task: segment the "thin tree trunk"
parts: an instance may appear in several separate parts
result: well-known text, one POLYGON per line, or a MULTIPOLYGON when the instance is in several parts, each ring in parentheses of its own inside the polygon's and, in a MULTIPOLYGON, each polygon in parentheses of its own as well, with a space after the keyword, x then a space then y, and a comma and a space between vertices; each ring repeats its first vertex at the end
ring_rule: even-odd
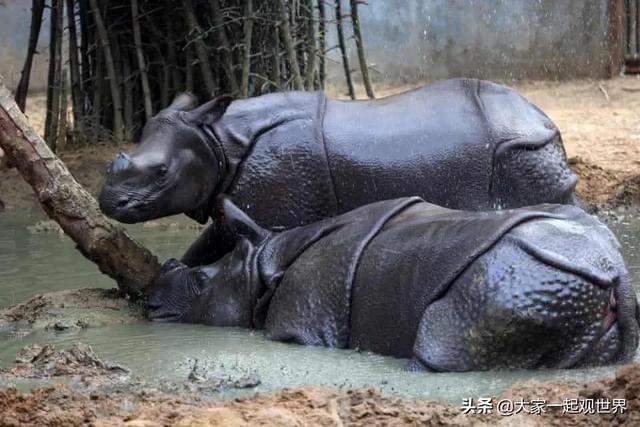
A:
POLYGON ((59 122, 58 131, 56 141, 56 146, 59 150, 63 149, 67 142, 67 123, 68 125, 67 116, 68 105, 67 84, 67 71, 62 69, 60 91, 59 122))
POLYGON ((90 15, 87 9, 87 4, 86 0, 79 1, 80 31, 81 38, 80 43, 80 50, 81 66, 83 105, 82 109, 85 121, 87 120, 87 116, 93 106, 90 103, 91 99, 88 95, 92 93, 93 87, 91 80, 93 64, 91 58, 95 58, 95 55, 89 55, 89 46, 91 43, 91 37, 93 33, 89 31, 90 21, 90 15))
POLYGON ((244 0, 245 7, 244 18, 244 39, 243 62, 242 69, 241 88, 240 90, 242 98, 247 98, 249 94, 249 84, 251 64, 251 51, 252 45, 253 23, 253 4, 252 0, 244 0))
POLYGON ((114 137, 117 142, 122 142, 124 139, 123 110, 118 79, 111 47, 109 37, 98 6, 97 0, 90 0, 90 6, 93 12, 96 27, 101 45, 103 49, 106 68, 109 79, 110 88, 113 112, 113 131, 114 137))
MULTIPOLYGON (((171 76, 170 69, 165 62, 161 68, 163 73, 162 75, 161 96, 161 101, 163 106, 169 105, 170 101, 171 76)), ((163 60, 162 56, 159 60, 163 60)))
POLYGON ((315 78, 317 70, 316 67, 317 61, 316 30, 314 16, 314 4, 313 0, 306 0, 306 4, 308 11, 307 36, 307 60, 305 81, 306 79, 307 90, 313 90, 315 86, 315 78))
POLYGON ((135 126, 134 113, 134 102, 139 99, 135 98, 134 89, 134 84, 132 74, 133 69, 128 52, 125 52, 118 55, 121 57, 123 81, 124 93, 128 95, 124 97, 123 104, 123 114, 125 134, 126 140, 130 140, 135 126))
POLYGON ((185 83, 185 87, 187 92, 194 93, 194 83, 193 66, 192 68, 193 60, 193 51, 191 46, 186 46, 186 67, 185 74, 186 72, 185 83))
POLYGON ((123 228, 116 225, 102 215, 94 198, 76 182, 65 166, 50 150, 29 124, 27 119, 20 111, 10 93, 4 86, 0 76, 0 147, 25 179, 33 188, 39 201, 48 216, 57 222, 68 236, 73 239, 82 254, 97 265, 100 270, 117 281, 121 289, 131 295, 138 296, 144 291, 160 268, 157 258, 153 254, 130 238, 123 228))
POLYGON ((142 40, 138 12, 139 14, 138 4, 138 0, 131 0, 131 6, 134 40, 136 52, 142 87, 144 105, 145 117, 147 120, 153 116, 153 110, 151 98, 150 89, 145 60, 142 44, 142 40))
POLYGON ((319 84, 321 89, 325 88, 324 87, 326 75, 326 64, 325 60, 326 48, 326 15, 325 0, 318 0, 319 22, 319 32, 318 36, 320 57, 319 58, 319 84))
POLYGON ((275 3, 277 7, 278 17, 280 28, 280 34, 283 40, 288 57, 290 70, 293 78, 294 88, 297 90, 304 90, 304 86, 297 57, 294 41, 289 22, 289 18, 286 11, 286 7, 283 0, 276 0, 275 3))
POLYGON ((280 42, 279 29, 277 25, 273 28, 272 38, 273 54, 272 58, 271 71, 271 80, 277 85, 275 89, 280 90, 282 86, 280 67, 281 67, 280 58, 280 42))
POLYGON ((95 77, 93 82, 92 115, 94 125, 98 125, 102 122, 103 108, 102 102, 103 94, 104 62, 104 55, 99 51, 97 51, 95 57, 96 58, 95 65, 95 77))
POLYGON ((209 96, 213 96, 216 90, 216 86, 210 64, 207 48, 202 37, 202 31, 197 21, 193 7, 190 0, 184 0, 183 4, 188 27, 190 33, 195 34, 195 38, 194 43, 199 62, 199 67, 201 71, 209 96))
POLYGON ((56 151, 58 128, 60 112, 60 90, 62 66, 62 40, 64 9, 64 4, 62 0, 52 0, 51 11, 50 56, 47 95, 47 115, 45 121, 45 140, 50 144, 52 151, 56 151))
POLYGON ((167 55, 170 68, 171 66, 172 83, 173 89, 176 93, 180 91, 182 86, 179 71, 179 66, 176 53, 176 49, 174 44, 176 39, 175 36, 174 25, 173 21, 174 17, 170 15, 168 6, 170 3, 165 0, 165 12, 164 16, 166 21, 168 38, 167 41, 167 55))
POLYGON ((366 61, 364 44, 359 22, 358 9, 359 0, 350 0, 352 21, 358 56, 364 84, 367 95, 371 99, 375 98, 375 96, 371 82, 369 77, 368 68, 366 61))
POLYGON ((26 107, 26 100, 28 92, 33 58, 36 52, 38 40, 40 32, 45 4, 45 0, 32 0, 32 14, 28 47, 27 50, 27 54, 22 71, 21 76, 16 92, 16 101, 21 110, 24 111, 26 107))
POLYGON ((209 0, 210 5, 212 12, 213 23, 216 28, 215 34, 217 35, 218 43, 222 50, 222 63, 223 69, 228 79, 231 90, 233 94, 239 94, 240 92, 233 69, 233 63, 231 53, 231 46, 225 31, 223 18, 219 0, 209 0))
POLYGON ((349 95, 352 99, 356 99, 351 73, 348 56, 346 50, 346 45, 344 35, 342 13, 341 0, 335 0, 335 10, 337 31, 339 47, 341 53, 345 76, 349 95))
POLYGON ((71 93, 73 114, 74 138, 82 138, 84 134, 83 130, 84 114, 84 105, 82 91, 82 85, 80 71, 80 66, 78 54, 77 32, 76 25, 76 18, 73 0, 66 0, 69 34, 69 56, 71 84, 71 93))

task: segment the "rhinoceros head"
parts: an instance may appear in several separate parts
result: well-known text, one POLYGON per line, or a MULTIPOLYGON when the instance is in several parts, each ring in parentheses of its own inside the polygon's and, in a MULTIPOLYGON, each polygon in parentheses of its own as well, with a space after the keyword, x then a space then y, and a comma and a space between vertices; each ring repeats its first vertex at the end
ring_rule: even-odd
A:
POLYGON ((223 204, 223 208, 226 222, 236 237, 236 244, 233 250, 214 263, 206 266, 190 268, 174 259, 167 260, 152 284, 147 299, 148 317, 152 320, 191 323, 202 323, 215 326, 239 326, 248 327, 252 326, 252 311, 260 284, 256 282, 257 274, 253 262, 256 247, 266 240, 271 233, 260 227, 230 201, 226 199, 223 204))
POLYGON ((105 184, 99 197, 100 207, 107 216, 126 223, 134 223, 180 213, 200 212, 191 216, 203 224, 207 219, 207 212, 201 207, 206 206, 221 178, 222 153, 214 148, 213 137, 202 125, 212 123, 221 117, 232 100, 226 96, 221 96, 194 109, 195 99, 192 95, 182 94, 168 107, 149 120, 144 127, 141 140, 130 154, 119 153, 110 165, 105 184))

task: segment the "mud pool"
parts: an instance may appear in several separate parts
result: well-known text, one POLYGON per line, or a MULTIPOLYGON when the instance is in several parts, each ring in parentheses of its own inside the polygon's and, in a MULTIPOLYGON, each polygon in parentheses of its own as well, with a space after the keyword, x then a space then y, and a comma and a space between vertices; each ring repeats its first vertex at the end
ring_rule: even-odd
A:
MULTIPOLYGON (((516 382, 534 378, 539 380, 560 379, 590 381, 614 372, 610 367, 596 369, 432 374, 405 372, 403 368, 405 361, 366 353, 300 346, 267 341, 259 332, 230 328, 214 328, 198 325, 139 323, 64 332, 39 331, 21 338, 0 329, 0 366, 10 366, 20 348, 31 343, 51 343, 60 348, 79 342, 91 345, 99 356, 131 368, 131 377, 142 377, 151 384, 186 380, 195 362, 211 374, 231 378, 254 375, 261 381, 256 388, 220 392, 220 398, 307 385, 334 387, 373 387, 387 393, 394 393, 404 397, 459 402, 462 398, 495 395, 516 382)), ((68 238, 55 232, 33 233, 26 228, 44 218, 38 211, 24 211, 0 214, 0 308, 10 306, 38 293, 77 288, 98 287, 112 287, 114 283, 80 255, 68 238)), ((200 232, 173 225, 168 227, 128 226, 131 233, 163 259, 172 256, 179 257, 200 232)), ((622 243, 628 267, 634 278, 636 287, 640 288, 640 217, 624 217, 609 223, 622 243)), ((187 218, 171 218, 170 222, 190 224, 187 218)), ((33 383, 25 382, 19 387, 27 387, 33 383)))

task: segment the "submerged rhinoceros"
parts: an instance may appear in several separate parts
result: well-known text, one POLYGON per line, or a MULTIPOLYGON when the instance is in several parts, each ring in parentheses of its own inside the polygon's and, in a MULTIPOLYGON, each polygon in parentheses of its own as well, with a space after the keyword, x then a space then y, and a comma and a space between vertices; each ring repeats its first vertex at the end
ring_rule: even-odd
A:
MULTIPOLYGON (((226 193, 259 224, 271 230, 286 229, 318 221, 376 201, 407 196, 419 196, 432 203, 455 209, 478 210, 516 207, 547 202, 566 203, 572 200, 576 179, 568 167, 559 131, 546 115, 512 89, 485 81, 461 79, 443 81, 383 99, 357 102, 329 100, 323 93, 294 92, 273 94, 231 103, 228 97, 217 98, 195 109, 193 97, 182 95, 146 124, 139 144, 130 155, 119 154, 113 162, 100 198, 100 206, 107 215, 123 222, 138 222, 183 212, 204 224, 211 214, 213 225, 199 243, 215 242, 219 252, 225 253, 232 247, 221 226, 221 212, 215 201, 218 194, 226 193)), ((191 255, 189 264, 197 263, 191 255)))
POLYGON ((238 238, 234 250, 212 265, 190 268, 174 260, 167 262, 151 288, 148 300, 149 318, 157 320, 262 328, 268 338, 296 343, 368 350, 411 360, 411 367, 439 371, 483 370, 497 368, 574 367, 630 360, 638 344, 637 301, 614 235, 595 218, 570 205, 544 205, 500 212, 467 212, 450 210, 426 203, 415 197, 373 203, 343 215, 276 234, 259 227, 232 203, 225 201, 225 216, 238 238))

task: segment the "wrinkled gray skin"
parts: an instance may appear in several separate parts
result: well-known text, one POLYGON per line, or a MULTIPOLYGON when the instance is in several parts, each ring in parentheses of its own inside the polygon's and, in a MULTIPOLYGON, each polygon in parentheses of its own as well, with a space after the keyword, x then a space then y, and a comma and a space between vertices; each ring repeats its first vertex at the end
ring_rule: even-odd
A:
POLYGON ((383 99, 358 102, 330 100, 321 93, 294 92, 273 94, 231 103, 228 98, 219 98, 194 109, 193 97, 184 94, 147 123, 139 145, 129 155, 121 154, 114 160, 99 199, 102 212, 119 221, 130 223, 184 213, 204 224, 210 215, 214 223, 182 259, 189 265, 208 263, 230 250, 233 244, 224 225, 216 197, 220 194, 227 194, 260 225, 270 230, 288 229, 340 214, 375 201, 406 196, 419 196, 432 203, 454 209, 479 210, 525 206, 546 202, 565 203, 572 201, 576 178, 568 167, 559 131, 547 116, 512 89, 485 81, 459 79, 443 81, 383 99))
POLYGON ((601 223, 575 206, 544 205, 501 212, 467 212, 450 210, 426 203, 415 197, 374 203, 340 216, 276 234, 261 228, 229 201, 224 204, 225 216, 237 239, 235 249, 210 266, 190 268, 175 260, 167 262, 151 288, 148 300, 149 318, 157 320, 264 329, 267 338, 304 344, 359 349, 409 359, 411 368, 438 371, 458 371, 550 367, 571 368, 631 360, 638 344, 638 305, 614 235, 601 223))

